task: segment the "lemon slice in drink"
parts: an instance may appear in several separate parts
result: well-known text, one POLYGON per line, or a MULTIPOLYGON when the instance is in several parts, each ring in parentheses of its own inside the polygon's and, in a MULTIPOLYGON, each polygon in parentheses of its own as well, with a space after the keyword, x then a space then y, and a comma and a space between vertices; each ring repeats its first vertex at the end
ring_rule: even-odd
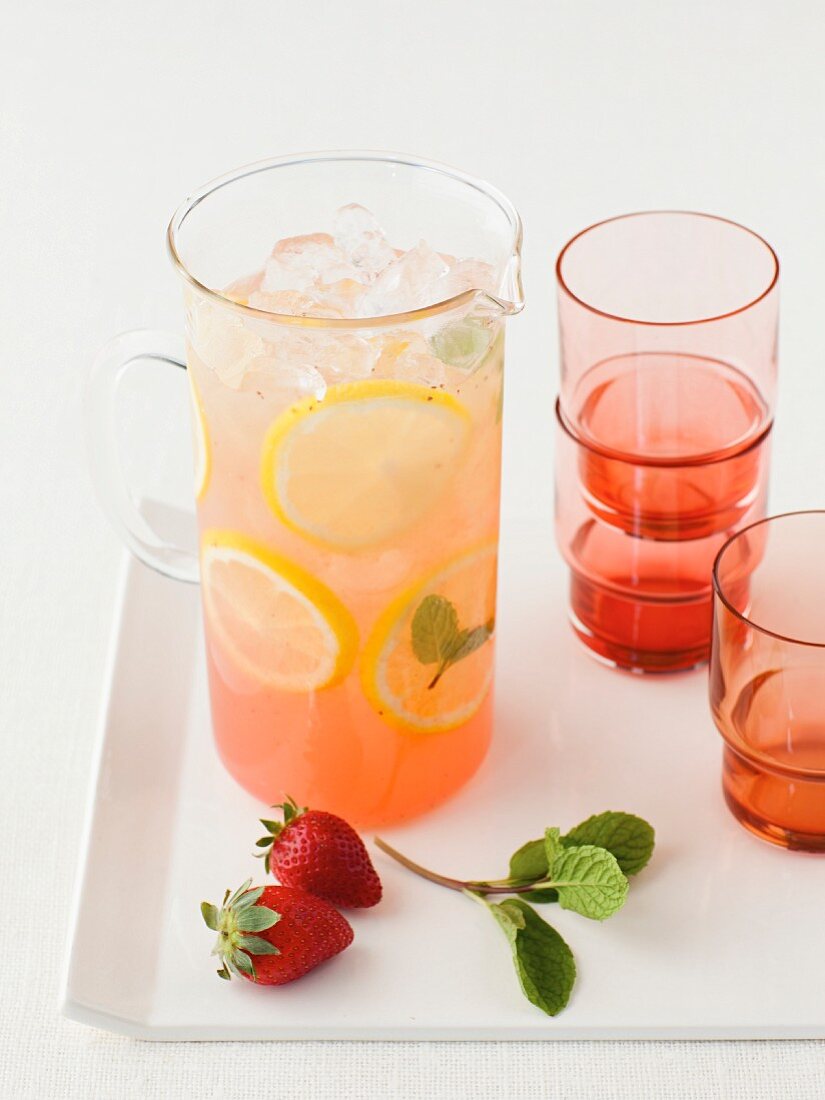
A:
POLYGON ((195 496, 196 500, 202 499, 207 490, 211 474, 211 445, 204 411, 190 368, 187 372, 189 381, 192 404, 192 419, 194 435, 195 496))
POLYGON ((323 400, 308 398, 293 405, 276 420, 267 433, 261 457, 261 488, 273 512, 290 528, 324 546, 352 552, 381 543, 416 523, 433 505, 449 482, 469 438, 470 420, 467 410, 456 397, 420 384, 396 380, 372 379, 330 386, 323 400))
POLYGON ((392 602, 379 618, 364 648, 361 669, 362 686, 369 703, 385 720, 400 729, 420 733, 440 732, 454 728, 465 722, 478 710, 490 687, 493 671, 493 632, 496 600, 496 544, 489 543, 466 552, 415 584, 392 602), (438 597, 443 608, 449 600, 459 627, 467 633, 478 630, 484 641, 439 674, 438 664, 423 663, 416 654, 413 643, 413 618, 427 597, 438 597))
POLYGON ((358 643, 357 627, 348 610, 328 588, 302 568, 254 540, 236 531, 206 531, 201 541, 201 573, 206 617, 211 631, 225 652, 252 678, 282 691, 306 692, 331 686, 345 677, 353 663, 358 643))

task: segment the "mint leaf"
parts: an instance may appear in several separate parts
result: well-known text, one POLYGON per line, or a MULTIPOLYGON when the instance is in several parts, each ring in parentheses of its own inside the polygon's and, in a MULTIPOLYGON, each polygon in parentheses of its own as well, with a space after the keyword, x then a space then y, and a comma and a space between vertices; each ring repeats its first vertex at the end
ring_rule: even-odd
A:
POLYGON ((509 876, 513 881, 526 882, 547 878, 548 868, 544 838, 526 842, 511 857, 509 865, 509 876))
POLYGON ((651 858, 655 842, 654 830, 647 821, 635 815, 622 812, 608 811, 589 818, 573 828, 561 839, 565 847, 580 845, 592 845, 606 849, 615 857, 623 873, 627 876, 634 875, 644 868, 651 858))
POLYGON ((525 892, 520 895, 532 904, 546 904, 558 902, 559 898, 558 891, 552 888, 541 888, 525 892))
POLYGON ((438 594, 431 594, 424 598, 414 614, 412 622, 412 648, 417 659, 423 664, 436 663, 442 664, 447 661, 459 634, 457 613, 451 602, 438 594))
POLYGON ((552 867, 557 857, 563 850, 560 835, 560 830, 555 827, 545 829, 544 845, 545 855, 548 867, 552 867))
POLYGON ((489 639, 495 629, 495 620, 491 619, 481 626, 470 629, 460 629, 456 609, 448 599, 437 594, 430 594, 422 600, 413 617, 411 628, 413 653, 422 664, 438 664, 437 670, 427 687, 433 689, 444 674, 451 666, 474 652, 489 639))
POLYGON ((444 327, 431 338, 430 343, 437 357, 447 364, 466 369, 474 364, 487 350, 490 344, 491 334, 489 327, 475 320, 465 319, 444 327))
POLYGON ((614 856, 604 849, 590 845, 565 848, 555 860, 549 877, 558 893, 560 905, 591 919, 604 920, 620 909, 624 904, 628 890, 628 883, 614 856))
POLYGON ((555 1016, 567 1005, 575 980, 576 968, 572 952, 561 936, 521 899, 509 899, 501 903, 488 906, 511 944, 516 970, 522 990, 529 1001, 548 1015, 555 1016))
POLYGON ((495 624, 493 619, 489 622, 471 630, 462 630, 457 637, 455 646, 451 651, 449 657, 449 665, 454 664, 473 653, 485 643, 493 633, 495 624))

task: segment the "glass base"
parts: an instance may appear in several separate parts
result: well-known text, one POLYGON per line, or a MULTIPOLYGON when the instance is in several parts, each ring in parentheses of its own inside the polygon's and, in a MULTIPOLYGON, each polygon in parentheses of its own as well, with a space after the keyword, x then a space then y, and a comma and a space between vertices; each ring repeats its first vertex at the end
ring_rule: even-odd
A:
POLYGON ((805 780, 804 776, 793 777, 763 770, 726 746, 723 763, 723 794, 728 807, 741 825, 753 834, 775 845, 791 850, 825 853, 825 783, 821 780, 805 780))
POLYGON ((612 667, 643 673, 664 673, 691 670, 707 662, 709 656, 711 621, 711 596, 686 600, 648 600, 638 597, 630 598, 597 584, 577 573, 570 572, 570 621, 575 634, 594 655, 612 667))

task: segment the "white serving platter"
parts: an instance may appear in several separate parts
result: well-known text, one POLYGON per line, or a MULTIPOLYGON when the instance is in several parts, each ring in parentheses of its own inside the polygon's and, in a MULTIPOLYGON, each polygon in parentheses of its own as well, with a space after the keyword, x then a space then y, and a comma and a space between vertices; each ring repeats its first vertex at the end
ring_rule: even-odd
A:
POLYGON ((219 981, 198 904, 263 871, 252 853, 262 807, 224 773, 211 743, 197 589, 161 578, 132 560, 124 568, 62 999, 62 1009, 71 1019, 140 1038, 162 1040, 335 1039, 424 1039, 825 1038, 825 953, 822 949, 825 858, 781 851, 748 835, 727 812, 720 794, 720 742, 708 712, 705 672, 647 678, 613 672, 597 664, 575 642, 565 621, 565 573, 554 550, 549 516, 504 524, 502 545, 495 743, 474 780, 451 802, 425 819, 383 833, 397 847, 436 870, 464 877, 503 875, 511 850, 549 825, 567 827, 603 808, 636 811, 656 825, 658 844, 652 864, 634 881, 624 910, 602 925, 549 905, 540 910, 570 942, 578 961, 579 979, 567 1010, 552 1020, 527 1003, 519 990, 503 934, 479 905, 416 878, 373 851, 386 891, 379 908, 351 916, 356 942, 347 952, 293 985, 273 990, 219 981))

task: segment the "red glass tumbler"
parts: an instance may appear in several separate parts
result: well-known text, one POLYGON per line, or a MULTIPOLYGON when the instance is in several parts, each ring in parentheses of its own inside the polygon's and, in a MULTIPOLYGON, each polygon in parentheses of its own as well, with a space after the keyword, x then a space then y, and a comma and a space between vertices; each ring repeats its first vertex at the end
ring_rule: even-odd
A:
POLYGON ((714 606, 710 685, 710 699, 714 721, 724 740, 723 789, 729 807, 740 822, 756 835, 787 848, 825 852, 825 568, 825 511, 807 511, 771 517, 737 533, 720 551, 713 570, 714 606))

